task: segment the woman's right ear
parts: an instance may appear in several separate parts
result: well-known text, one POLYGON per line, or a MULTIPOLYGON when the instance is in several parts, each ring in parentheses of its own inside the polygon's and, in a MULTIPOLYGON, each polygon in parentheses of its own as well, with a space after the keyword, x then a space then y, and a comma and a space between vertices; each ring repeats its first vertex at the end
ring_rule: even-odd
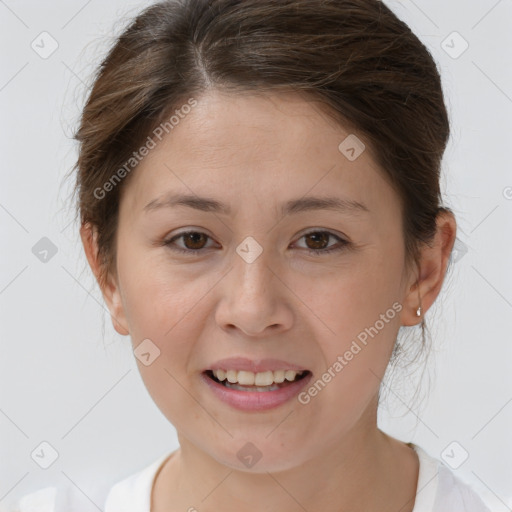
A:
POLYGON ((128 335, 129 333, 120 294, 119 287, 114 278, 109 274, 102 276, 102 263, 99 259, 98 255, 97 230, 89 223, 84 223, 80 229, 80 234, 82 242, 88 262, 99 285, 103 296, 109 310, 114 328, 120 335, 128 335))

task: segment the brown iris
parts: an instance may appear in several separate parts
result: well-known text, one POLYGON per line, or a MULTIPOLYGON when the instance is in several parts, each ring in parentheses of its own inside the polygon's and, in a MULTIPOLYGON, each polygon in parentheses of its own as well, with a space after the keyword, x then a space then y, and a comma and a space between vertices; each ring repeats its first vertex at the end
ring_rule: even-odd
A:
POLYGON ((182 234, 184 244, 188 249, 193 250, 201 249, 206 243, 208 237, 203 233, 195 232, 187 233, 182 234), (201 237, 203 240, 205 244, 201 245, 201 237), (187 244, 187 241, 191 241, 192 245, 187 244))
POLYGON ((328 244, 329 239, 330 235, 328 233, 316 232, 315 233, 311 233, 304 235, 305 239, 307 240, 313 238, 318 239, 313 243, 316 244, 312 247, 308 246, 312 250, 325 248, 328 244), (325 241, 325 245, 323 244, 325 241))

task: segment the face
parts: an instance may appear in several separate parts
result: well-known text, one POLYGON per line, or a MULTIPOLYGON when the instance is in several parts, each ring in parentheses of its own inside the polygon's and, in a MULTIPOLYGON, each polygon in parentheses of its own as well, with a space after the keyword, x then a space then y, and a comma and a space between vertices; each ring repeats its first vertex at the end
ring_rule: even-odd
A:
POLYGON ((117 240, 116 314, 119 332, 130 334, 135 354, 146 353, 136 360, 146 387, 159 408, 177 430, 182 439, 216 461, 234 468, 262 472, 291 468, 307 462, 375 428, 375 399, 401 323, 400 312, 407 284, 404 274, 404 247, 399 199, 378 168, 368 146, 357 158, 338 147, 352 132, 329 119, 315 103, 293 95, 227 95, 216 92, 197 98, 197 105, 144 157, 122 193, 117 240), (313 201, 312 197, 339 201, 338 208, 313 201), (260 454, 262 459, 251 470, 248 456, 260 454), (195 200, 172 204, 178 195, 186 195, 195 200), (213 380, 224 376, 216 370, 230 370, 222 384, 213 380), (261 389, 242 387, 255 378, 261 389))

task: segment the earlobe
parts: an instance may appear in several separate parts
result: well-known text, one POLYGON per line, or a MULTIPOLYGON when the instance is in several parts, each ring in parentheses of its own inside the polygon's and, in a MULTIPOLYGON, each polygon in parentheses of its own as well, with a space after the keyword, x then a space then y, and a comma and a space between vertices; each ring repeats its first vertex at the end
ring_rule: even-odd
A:
POLYGON ((121 300, 119 290, 117 286, 108 284, 112 288, 111 297, 112 307, 109 306, 109 309, 114 329, 121 335, 129 335, 129 331, 126 326, 127 324, 122 303, 121 300))
POLYGON ((80 235, 87 259, 102 293, 102 294, 110 313, 114 329, 121 335, 128 335, 129 333, 120 294, 119 288, 113 277, 109 274, 102 276, 102 267, 98 257, 97 230, 89 223, 84 223, 80 230, 80 235))
POLYGON ((416 279, 410 287, 404 299, 404 307, 401 318, 403 326, 408 326, 416 325, 422 322, 425 312, 431 307, 441 290, 444 281, 449 260, 456 236, 456 222, 452 213, 444 210, 438 214, 436 235, 431 246, 424 245, 422 249, 416 279))
POLYGON ((417 279, 414 284, 409 287, 409 291, 404 300, 403 307, 401 314, 401 325, 406 326, 411 326, 416 325, 422 322, 426 308, 425 300, 422 298, 418 281, 417 279))

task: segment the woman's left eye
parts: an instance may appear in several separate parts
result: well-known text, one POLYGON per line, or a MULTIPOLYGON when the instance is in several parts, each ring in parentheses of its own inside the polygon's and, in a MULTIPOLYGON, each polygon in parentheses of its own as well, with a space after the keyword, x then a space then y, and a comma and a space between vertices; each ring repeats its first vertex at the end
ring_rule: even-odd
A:
POLYGON ((299 240, 303 238, 311 240, 312 238, 313 242, 314 248, 307 248, 308 252, 316 254, 323 254, 344 249, 345 247, 349 245, 349 242, 334 234, 328 231, 311 231, 311 232, 304 234, 299 240), (334 238, 338 240, 339 243, 329 247, 328 245, 324 248, 319 248, 318 246, 323 247, 325 243, 328 243, 329 238, 334 238))
MULTIPOLYGON (((299 240, 303 238, 313 247, 306 247, 307 252, 315 254, 324 254, 343 249, 351 243, 328 231, 312 231, 301 236, 299 240), (332 238, 338 239, 338 243, 333 246, 329 246, 329 240, 332 238)), ((206 240, 211 238, 203 232, 194 231, 183 232, 162 243, 167 246, 172 250, 178 252, 192 254, 190 253, 200 254, 201 249, 205 248, 206 240), (179 239, 182 239, 185 247, 176 246, 174 242, 179 239)))

